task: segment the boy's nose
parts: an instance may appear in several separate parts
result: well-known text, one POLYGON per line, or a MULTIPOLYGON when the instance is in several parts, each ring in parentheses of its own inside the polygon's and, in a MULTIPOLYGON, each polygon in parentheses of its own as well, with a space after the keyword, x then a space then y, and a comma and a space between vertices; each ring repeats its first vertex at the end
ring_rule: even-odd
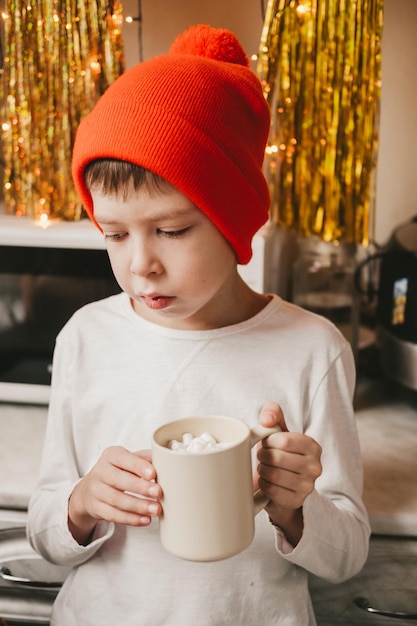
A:
POLYGON ((161 272, 162 266, 157 256, 147 244, 141 244, 134 247, 131 253, 131 257, 130 272, 139 276, 146 276, 152 273, 160 274, 161 272))

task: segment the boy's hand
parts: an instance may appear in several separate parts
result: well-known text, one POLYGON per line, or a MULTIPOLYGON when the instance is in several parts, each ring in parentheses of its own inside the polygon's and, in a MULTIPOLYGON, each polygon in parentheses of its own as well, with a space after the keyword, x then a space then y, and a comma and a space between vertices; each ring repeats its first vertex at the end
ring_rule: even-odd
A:
POLYGON ((126 525, 137 526, 146 526, 150 524, 152 517, 160 515, 162 509, 158 499, 161 495, 161 489, 154 480, 156 474, 151 461, 151 455, 149 450, 133 453, 122 447, 115 446, 106 448, 96 464, 81 480, 75 487, 70 497, 69 504, 69 517, 68 522, 69 528, 75 539, 81 544, 87 544, 98 520, 104 520, 126 525))
POLYGON ((263 493, 269 497, 271 502, 266 509, 272 521, 282 529, 290 543, 295 546, 301 537, 303 528, 302 507, 307 496, 313 491, 316 479, 321 475, 322 470, 321 461, 321 447, 314 439, 301 433, 289 432, 281 409, 277 404, 271 403, 264 406, 260 415, 261 424, 268 427, 277 424, 283 429, 281 433, 272 434, 263 441, 257 455, 258 461, 259 486, 263 493))

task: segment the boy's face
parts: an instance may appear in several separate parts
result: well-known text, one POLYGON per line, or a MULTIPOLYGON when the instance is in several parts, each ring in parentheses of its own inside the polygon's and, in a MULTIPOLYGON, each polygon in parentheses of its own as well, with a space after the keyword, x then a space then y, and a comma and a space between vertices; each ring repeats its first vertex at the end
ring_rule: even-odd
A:
POLYGON ((237 264, 234 251, 209 218, 185 196, 172 187, 151 196, 145 188, 135 192, 133 186, 125 200, 119 196, 105 196, 96 191, 92 192, 95 218, 103 230, 109 256, 114 273, 122 289, 130 296, 135 311, 144 318, 160 325, 181 329, 204 329, 221 327, 242 320, 242 284, 237 271, 237 264))

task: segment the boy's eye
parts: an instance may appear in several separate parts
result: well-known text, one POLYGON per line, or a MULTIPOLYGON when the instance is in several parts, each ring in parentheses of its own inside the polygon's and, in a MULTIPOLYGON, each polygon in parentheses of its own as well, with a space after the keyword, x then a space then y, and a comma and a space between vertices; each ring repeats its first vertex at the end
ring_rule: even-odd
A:
POLYGON ((183 235, 188 232, 191 228, 192 227, 187 227, 182 229, 176 230, 169 230, 157 229, 157 233, 167 237, 170 238, 174 238, 179 237, 183 235))
POLYGON ((127 235, 127 233, 115 233, 113 234, 105 234, 105 240, 111 241, 115 241, 115 242, 123 240, 127 235))

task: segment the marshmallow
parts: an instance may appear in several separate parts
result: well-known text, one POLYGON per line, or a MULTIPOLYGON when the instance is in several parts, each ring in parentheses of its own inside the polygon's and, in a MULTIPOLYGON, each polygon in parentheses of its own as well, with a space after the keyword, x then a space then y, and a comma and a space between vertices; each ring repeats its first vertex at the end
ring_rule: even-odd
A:
POLYGON ((172 440, 168 443, 168 447, 175 452, 190 454, 200 454, 224 449, 230 446, 232 444, 225 442, 217 442, 215 438, 208 432, 205 432, 200 435, 195 437, 190 433, 184 433, 182 437, 182 441, 172 440))

